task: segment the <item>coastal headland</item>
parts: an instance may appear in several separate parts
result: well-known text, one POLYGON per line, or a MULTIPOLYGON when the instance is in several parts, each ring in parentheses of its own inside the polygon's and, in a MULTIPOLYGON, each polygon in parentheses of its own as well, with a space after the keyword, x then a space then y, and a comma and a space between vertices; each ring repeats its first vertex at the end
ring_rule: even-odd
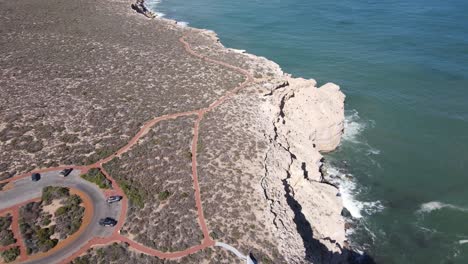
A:
MULTIPOLYGON (((77 246, 76 250, 57 257, 63 263, 106 263, 118 259, 122 262, 156 263, 173 259, 174 263, 241 263, 236 255, 220 247, 215 247, 215 243, 230 245, 244 254, 251 253, 261 263, 346 263, 354 253, 347 248, 342 202, 337 188, 326 181, 321 172, 323 158, 320 153, 334 150, 339 144, 343 129, 345 97, 337 85, 329 83, 317 88, 316 81, 296 78, 284 73, 278 65, 264 58, 225 48, 212 31, 180 26, 175 21, 144 16, 132 9, 133 2, 128 0, 112 0, 106 1, 0 0, 0 71, 0 113, 0 186, 10 186, 1 191, 15 192, 15 181, 23 180, 34 172, 54 172, 67 167, 82 170, 99 169, 112 184, 113 193, 124 197, 117 225, 109 236, 95 236, 77 246)), ((110 196, 104 190, 102 196, 110 196)))

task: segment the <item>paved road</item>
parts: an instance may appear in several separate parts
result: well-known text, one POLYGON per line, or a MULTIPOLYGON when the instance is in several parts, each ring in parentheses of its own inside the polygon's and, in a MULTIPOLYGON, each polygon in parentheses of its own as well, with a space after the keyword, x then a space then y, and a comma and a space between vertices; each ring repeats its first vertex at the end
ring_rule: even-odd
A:
POLYGON ((256 264, 257 262, 256 260, 252 259, 250 255, 246 256, 242 254, 242 253, 232 246, 228 244, 220 242, 216 242, 215 245, 223 248, 233 253, 239 258, 244 261, 248 264, 256 264))
POLYGON ((247 256, 244 255, 235 248, 227 244, 220 242, 216 242, 215 245, 216 246, 222 247, 233 253, 238 257, 244 260, 247 260, 247 256))
POLYGON ((104 193, 95 185, 79 177, 79 171, 75 170, 67 177, 66 178, 59 176, 59 171, 49 172, 41 174, 41 180, 37 182, 32 182, 30 176, 15 182, 13 189, 0 192, 0 210, 4 209, 29 200, 40 197, 42 193, 42 189, 47 186, 58 186, 75 188, 83 192, 89 196, 94 206, 94 212, 90 223, 82 233, 76 239, 53 254, 37 260, 32 260, 25 263, 45 264, 56 263, 77 251, 91 239, 95 237, 107 237, 112 235, 114 228, 108 227, 103 227, 98 224, 99 219, 109 216, 119 220, 121 208, 120 202, 109 205, 105 200, 104 193))

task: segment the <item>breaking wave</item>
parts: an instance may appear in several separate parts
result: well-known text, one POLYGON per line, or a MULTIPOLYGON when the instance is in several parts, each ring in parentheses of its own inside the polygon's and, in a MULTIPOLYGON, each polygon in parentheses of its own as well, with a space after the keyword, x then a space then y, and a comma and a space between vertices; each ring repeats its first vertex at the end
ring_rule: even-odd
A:
MULTIPOLYGON (((348 210, 353 218, 361 218, 365 215, 371 215, 384 209, 382 203, 379 201, 359 201, 356 197, 361 191, 361 187, 358 186, 352 174, 340 166, 331 165, 327 163, 326 170, 331 181, 339 187, 344 207, 348 210)), ((368 144, 365 140, 360 138, 361 133, 367 128, 374 126, 374 122, 370 120, 363 120, 359 115, 358 111, 354 110, 348 110, 345 112, 344 133, 342 137, 342 144, 345 144, 353 149, 351 152, 360 155, 371 156, 380 154, 380 150, 374 148, 368 144)), ((376 163, 371 157, 365 159, 370 161, 368 162, 376 163)))
POLYGON ((355 143, 360 143, 357 139, 358 137, 366 127, 366 125, 361 119, 357 110, 350 110, 350 111, 346 111, 345 116, 344 129, 344 133, 342 137, 343 140, 355 143))
POLYGON ((437 201, 430 201, 432 202, 424 203, 422 204, 418 210, 417 213, 429 213, 436 210, 447 209, 455 210, 464 212, 468 212, 468 208, 466 208, 450 204, 437 201))
POLYGON ((164 13, 160 12, 157 11, 157 7, 161 2, 161 0, 150 0, 145 2, 145 5, 150 9, 159 17, 164 17, 165 15, 164 13))
POLYGON ((189 23, 184 21, 177 21, 177 25, 184 27, 188 26, 189 23))
POLYGON ((384 209, 383 204, 379 201, 359 201, 355 196, 359 194, 359 190, 354 180, 347 176, 347 174, 333 167, 329 166, 326 169, 327 175, 331 180, 334 183, 338 185, 341 196, 342 197, 343 205, 350 213, 353 218, 361 218, 365 215, 371 215, 384 209))

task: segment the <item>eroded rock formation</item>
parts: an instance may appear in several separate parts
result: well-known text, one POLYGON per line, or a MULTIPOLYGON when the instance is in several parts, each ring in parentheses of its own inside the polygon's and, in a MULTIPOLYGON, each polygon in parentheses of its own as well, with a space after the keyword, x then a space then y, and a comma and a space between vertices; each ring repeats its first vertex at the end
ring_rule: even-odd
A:
POLYGON ((331 151, 338 146, 343 131, 344 111, 344 101, 345 97, 337 85, 329 83, 317 89, 315 80, 296 79, 288 76, 286 84, 270 93, 271 99, 264 104, 265 112, 271 119, 271 127, 266 135, 270 141, 270 148, 265 158, 265 175, 262 180, 262 186, 269 201, 275 230, 283 252, 291 262, 300 263, 305 259, 312 262, 335 261, 341 261, 344 257, 341 250, 346 240, 345 235, 344 220, 340 214, 343 207, 337 188, 323 181, 321 172, 322 156, 318 151, 331 151), (290 245, 302 245, 304 247, 296 247, 290 245))

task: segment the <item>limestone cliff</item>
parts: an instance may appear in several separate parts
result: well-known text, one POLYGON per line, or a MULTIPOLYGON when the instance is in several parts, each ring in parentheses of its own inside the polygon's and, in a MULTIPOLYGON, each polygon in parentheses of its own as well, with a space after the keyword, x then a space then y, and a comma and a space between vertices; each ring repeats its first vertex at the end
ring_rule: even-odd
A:
POLYGON ((298 79, 287 77, 287 83, 279 89, 272 91, 270 100, 264 104, 265 112, 271 119, 271 125, 269 137, 271 142, 270 149, 265 158, 265 175, 261 183, 270 202, 270 211, 273 216, 275 233, 278 234, 283 253, 291 262, 300 263, 305 259, 312 262, 335 261, 343 259, 341 249, 345 243, 345 233, 344 220, 341 215, 342 202, 335 187, 322 181, 321 169, 322 163, 322 157, 319 151, 331 151, 338 146, 343 131, 344 113, 344 95, 337 85, 329 83, 317 89, 315 80, 298 79), (320 256, 310 251, 324 251, 325 248, 330 253, 320 256), (290 246, 300 244, 304 245, 300 247, 290 246))

